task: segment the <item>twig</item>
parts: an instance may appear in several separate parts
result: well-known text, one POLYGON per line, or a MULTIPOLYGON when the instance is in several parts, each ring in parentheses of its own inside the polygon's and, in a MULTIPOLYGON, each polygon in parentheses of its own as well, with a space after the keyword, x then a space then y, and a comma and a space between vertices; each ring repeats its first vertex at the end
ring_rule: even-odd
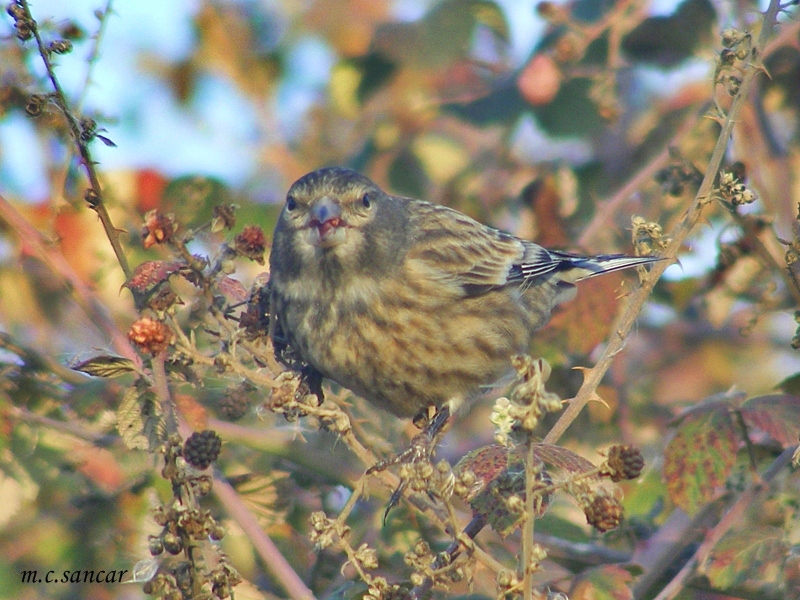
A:
MULTIPOLYGON (((108 23, 108 17, 111 13, 113 0, 107 0, 106 7, 98 14, 99 24, 96 34, 93 37, 93 43, 87 59, 87 69, 80 95, 75 106, 75 112, 80 115, 83 111, 83 108, 89 88, 92 82, 92 75, 98 59, 100 45, 108 23)), ((64 161, 57 178, 54 175, 54 186, 59 190, 64 190, 69 170, 69 165, 73 157, 73 151, 68 147, 64 161)))
POLYGON ((536 465, 541 464, 536 455, 533 437, 529 435, 527 441, 527 454, 525 462, 525 510, 522 531, 522 575, 524 600, 533 600, 533 560, 534 528, 536 517, 536 503, 539 496, 534 494, 534 489, 538 476, 536 465))
POLYGON ((258 521, 232 487, 215 472, 213 490, 215 495, 227 512, 247 534, 251 542, 275 580, 284 588, 291 598, 300 600, 313 599, 314 595, 295 571, 274 543, 264 531, 258 521))
POLYGON ((73 142, 78 150, 90 183, 91 191, 90 206, 98 215, 100 219, 113 250, 126 278, 130 277, 131 271, 120 242, 119 230, 114 227, 103 201, 103 193, 92 157, 87 144, 82 138, 83 128, 77 117, 73 113, 65 94, 55 74, 54 68, 50 58, 50 54, 41 37, 38 26, 32 16, 27 0, 18 0, 33 25, 32 30, 41 57, 44 63, 47 73, 55 92, 55 101, 66 119, 73 142))
MULTIPOLYGON (((760 68, 761 55, 773 30, 779 6, 778 0, 772 0, 765 14, 763 24, 753 53, 755 64, 750 64, 744 74, 739 92, 734 99, 729 110, 699 189, 691 205, 680 222, 670 234, 671 239, 662 256, 667 259, 674 259, 700 216, 712 193, 715 180, 723 158, 738 115, 747 99, 747 95, 760 68)), ((545 437, 544 442, 554 444, 579 414, 583 407, 594 397, 597 388, 616 354, 623 349, 627 337, 640 311, 662 273, 671 264, 672 260, 664 260, 653 265, 648 277, 632 295, 625 310, 617 321, 613 335, 596 365, 586 373, 582 386, 561 417, 545 437)))
POLYGON ((34 413, 24 408, 11 405, 8 409, 8 415, 13 419, 35 423, 51 429, 69 434, 101 446, 108 446, 119 438, 117 436, 95 432, 80 424, 66 421, 61 421, 34 413))
POLYGON ((176 407, 170 393, 164 363, 166 357, 164 352, 159 352, 151 361, 154 386, 154 391, 161 405, 164 416, 167 435, 178 432, 178 419, 176 411, 176 407))

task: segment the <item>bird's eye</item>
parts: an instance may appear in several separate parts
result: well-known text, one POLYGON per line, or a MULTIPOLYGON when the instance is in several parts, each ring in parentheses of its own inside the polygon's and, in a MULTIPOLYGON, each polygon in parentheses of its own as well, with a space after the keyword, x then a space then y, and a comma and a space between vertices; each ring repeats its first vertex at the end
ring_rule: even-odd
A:
POLYGON ((286 207, 287 211, 292 211, 296 209, 297 205, 297 203, 294 197, 289 196, 287 199, 286 203, 286 207))
POLYGON ((372 201, 370 196, 369 193, 365 193, 361 198, 361 202, 364 208, 370 208, 371 206, 372 201))

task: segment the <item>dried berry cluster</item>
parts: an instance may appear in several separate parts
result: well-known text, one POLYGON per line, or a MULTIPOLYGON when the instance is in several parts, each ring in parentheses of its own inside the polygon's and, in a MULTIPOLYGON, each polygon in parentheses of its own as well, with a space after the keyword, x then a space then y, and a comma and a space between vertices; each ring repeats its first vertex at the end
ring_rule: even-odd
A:
POLYGON ((154 557, 166 553, 175 558, 160 559, 157 573, 143 585, 145 593, 168 600, 185 600, 198 598, 204 600, 220 600, 231 596, 232 588, 241 581, 240 575, 228 562, 227 557, 220 553, 214 566, 210 569, 206 565, 203 552, 197 550, 210 539, 216 541, 222 539, 225 533, 224 528, 214 519, 209 511, 198 508, 197 499, 207 495, 212 490, 212 479, 207 475, 199 475, 186 468, 187 454, 195 459, 205 462, 218 454, 220 441, 213 431, 205 431, 191 436, 184 445, 178 436, 173 434, 165 445, 165 464, 161 475, 170 480, 175 496, 169 504, 158 506, 153 513, 154 520, 162 529, 159 535, 149 537, 149 551, 154 557))
POLYGON ((174 333, 170 327, 163 322, 147 316, 144 316, 133 323, 128 333, 128 339, 142 350, 151 354, 155 355, 165 351, 174 338, 174 333))
POLYGON ((738 93, 742 83, 742 63, 752 56, 754 49, 752 42, 752 35, 748 32, 743 32, 737 29, 726 29, 722 34, 722 42, 723 48, 719 56, 714 81, 722 86, 730 96, 734 96, 738 93))
POLYGON ((612 481, 617 482, 624 480, 630 480, 638 478, 644 466, 644 460, 639 450, 631 445, 615 445, 610 448, 607 455, 607 460, 601 468, 601 475, 609 476, 612 481))
POLYGON ((24 41, 30 40, 33 36, 36 27, 36 23, 31 16, 29 12, 23 4, 15 0, 7 5, 6 12, 14 19, 16 36, 19 40, 24 41))

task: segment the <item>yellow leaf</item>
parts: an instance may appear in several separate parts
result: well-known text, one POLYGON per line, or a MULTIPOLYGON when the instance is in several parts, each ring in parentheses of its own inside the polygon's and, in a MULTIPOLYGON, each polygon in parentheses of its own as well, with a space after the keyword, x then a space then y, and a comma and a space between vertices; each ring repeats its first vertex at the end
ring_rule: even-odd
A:
POLYGON ((427 175, 433 182, 442 183, 449 181, 469 164, 469 156, 464 148, 452 140, 443 136, 435 134, 425 134, 417 138, 413 143, 412 149, 422 165, 427 175))
POLYGON ((362 75, 360 71, 354 66, 348 64, 340 63, 333 68, 331 76, 329 89, 332 103, 339 112, 346 117, 353 118, 357 116, 360 105, 357 96, 357 91, 361 81, 362 75))

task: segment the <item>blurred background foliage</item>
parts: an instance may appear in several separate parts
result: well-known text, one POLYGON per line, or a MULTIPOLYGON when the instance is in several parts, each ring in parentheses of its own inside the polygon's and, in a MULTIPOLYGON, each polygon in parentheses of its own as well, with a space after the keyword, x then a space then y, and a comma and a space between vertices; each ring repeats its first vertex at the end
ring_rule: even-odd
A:
MULTIPOLYGON (((45 36, 71 40, 74 50, 52 60, 70 99, 117 145, 92 144, 111 214, 131 265, 170 257, 162 247, 145 248, 139 233, 145 213, 156 207, 188 230, 208 222, 218 204, 237 204, 235 234, 251 223, 271 232, 287 186, 306 172, 333 163, 359 169, 386 189, 456 207, 478 219, 548 246, 593 253, 631 252, 631 219, 635 214, 669 231, 688 208, 720 130, 713 106, 729 107, 731 80, 714 85, 725 29, 758 30, 758 5, 752 2, 589 0, 538 3, 482 0, 202 1, 187 3, 37 3, 31 8, 45 36)), ((550 555, 536 581, 582 598, 652 598, 677 571, 671 559, 692 553, 729 501, 748 486, 750 467, 768 465, 782 448, 798 440, 796 320, 798 292, 784 255, 795 251, 800 183, 800 29, 791 8, 764 53, 765 68, 736 124, 725 168, 736 162, 759 200, 733 215, 725 204, 712 201, 679 258, 662 280, 593 402, 568 432, 564 445, 597 463, 597 451, 619 441, 640 446, 648 463, 640 481, 621 483, 627 517, 618 531, 592 534, 575 503, 557 497, 535 529, 550 555), (746 414, 753 443, 746 446, 726 410, 713 403, 677 423, 681 410, 733 389, 753 400, 735 414, 746 414), (635 584, 641 571, 612 565, 640 563, 650 582, 635 584), (667 531, 678 531, 682 544, 667 544, 667 531), (673 552, 667 559, 651 550, 660 544, 673 552), (780 389, 782 400, 758 400, 780 389)), ((31 95, 51 92, 34 44, 18 42, 10 16, 0 26, 0 190, 4 203, 0 250, 0 596, 19 598, 138 598, 142 585, 22 584, 23 570, 126 569, 149 556, 147 536, 158 532, 149 512, 171 492, 151 454, 127 450, 116 437, 116 407, 133 380, 88 378, 67 368, 99 353, 111 352, 138 314, 98 219, 84 202, 85 177, 70 145, 64 117, 51 107, 31 109, 31 95), (113 327, 99 323, 90 301, 99 302, 113 327), (91 290, 91 301, 75 293, 78 282, 91 290)), ((316 551, 306 535, 312 510, 339 511, 364 467, 333 434, 262 409, 267 390, 242 385, 242 377, 209 369, 200 380, 175 384, 176 402, 191 424, 215 429, 225 441, 218 465, 298 574, 318 597, 360 597, 364 592, 338 552, 316 551)), ((680 598, 799 598, 797 477, 786 470, 751 502, 680 598)), ((633 279, 621 276, 583 283, 578 298, 556 313, 530 353, 548 358, 554 369, 548 388, 569 399, 582 383, 579 367, 592 365, 633 279)), ((389 491, 377 485, 349 518, 353 537, 379 549, 380 571, 393 581, 408 575, 403 559, 420 535, 440 551, 447 537, 403 504, 381 523, 389 491)), ((213 501, 206 502, 228 532, 221 545, 246 581, 235 589, 237 599, 285 595, 253 550, 248 532, 213 501)), ((438 453, 454 464, 465 453, 493 441, 489 400, 460 416, 438 453)), ((356 423, 378 454, 401 448, 416 429, 349 397, 356 423)), ((520 532, 502 538, 488 529, 477 539, 496 559, 514 569, 520 532)), ((180 319, 190 329, 203 321, 203 304, 191 284, 170 281, 187 307, 180 319)), ((213 256, 231 234, 207 228, 190 243, 191 252, 213 256)), ((248 291, 265 266, 237 259, 234 277, 248 291)), ((494 573, 479 566, 472 576, 474 594, 495 597, 494 573)), ((453 596, 470 592, 463 582, 446 593, 453 596)))

